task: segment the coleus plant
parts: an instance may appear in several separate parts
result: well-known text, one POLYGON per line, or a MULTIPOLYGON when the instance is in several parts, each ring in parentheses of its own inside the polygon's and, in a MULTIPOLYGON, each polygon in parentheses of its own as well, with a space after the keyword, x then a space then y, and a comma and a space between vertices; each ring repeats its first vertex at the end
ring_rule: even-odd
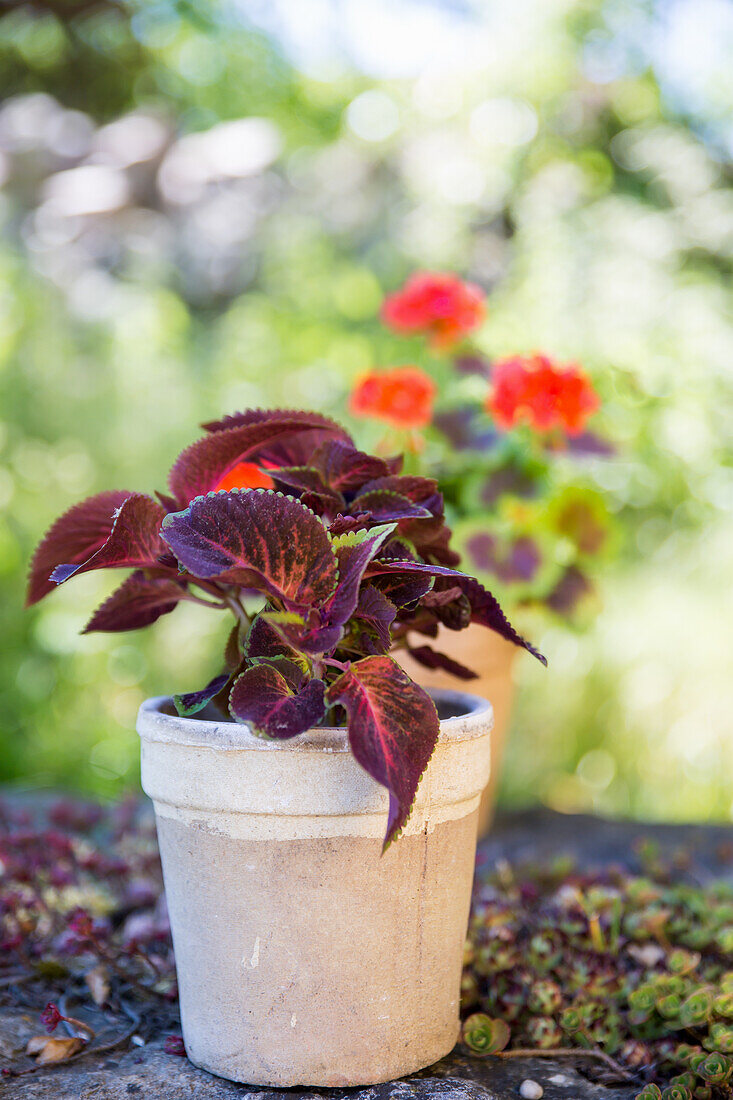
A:
POLYGON ((179 714, 189 717, 209 705, 267 738, 288 739, 314 727, 347 724, 350 747, 358 763, 390 792, 386 845, 404 826, 440 730, 435 704, 389 654, 396 648, 407 648, 418 661, 469 679, 474 673, 412 636, 435 638, 440 623, 455 631, 477 622, 545 659, 513 629, 494 597, 477 580, 458 571, 437 483, 428 477, 401 475, 401 458, 382 458, 360 452, 340 425, 313 412, 250 410, 204 425, 206 434, 181 454, 170 472, 167 491, 153 496, 124 491, 103 492, 71 508, 49 530, 32 559, 27 603, 33 604, 72 576, 103 568, 131 568, 132 572, 93 615, 84 631, 125 631, 147 626, 186 600, 233 612, 236 621, 227 641, 222 671, 203 689, 174 697, 179 714))

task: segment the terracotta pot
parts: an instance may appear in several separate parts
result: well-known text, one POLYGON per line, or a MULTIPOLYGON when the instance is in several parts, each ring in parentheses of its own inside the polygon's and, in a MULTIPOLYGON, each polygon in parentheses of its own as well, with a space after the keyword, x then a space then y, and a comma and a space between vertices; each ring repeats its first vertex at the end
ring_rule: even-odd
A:
MULTIPOLYGON (((514 671, 519 648, 484 627, 473 624, 461 632, 451 631, 441 626, 437 640, 425 639, 428 643, 478 673, 478 679, 466 681, 467 688, 491 702, 494 715, 494 723, 491 740, 491 758, 490 777, 480 804, 478 837, 485 835, 491 826, 495 810, 496 794, 510 721, 515 689, 514 671)), ((456 678, 445 672, 428 670, 408 656, 399 654, 399 661, 413 679, 427 688, 446 689, 455 688, 456 678)))
POLYGON ((387 792, 354 762, 344 729, 318 729, 288 741, 267 741, 253 736, 244 725, 176 717, 169 699, 153 699, 143 704, 137 721, 142 745, 142 783, 154 804, 178 972, 183 1034, 189 1059, 195 1064, 227 1079, 256 1085, 342 1087, 373 1084, 412 1073, 449 1053, 459 1034, 459 988, 473 872, 479 800, 489 772, 491 708, 483 699, 453 691, 434 694, 442 717, 439 743, 420 784, 413 812, 402 835, 380 856, 387 815, 387 792))

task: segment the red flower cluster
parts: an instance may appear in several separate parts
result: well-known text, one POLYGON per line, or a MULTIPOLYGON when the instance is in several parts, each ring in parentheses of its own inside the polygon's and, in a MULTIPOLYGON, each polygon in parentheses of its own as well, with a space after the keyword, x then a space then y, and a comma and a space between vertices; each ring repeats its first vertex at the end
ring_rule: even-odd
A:
POLYGON ((599 399, 588 377, 579 366, 574 364, 557 365, 546 355, 535 354, 530 356, 516 356, 497 362, 492 369, 493 387, 485 405, 500 428, 508 430, 523 422, 538 430, 561 428, 571 436, 581 432, 587 419, 599 407, 599 399))
POLYGON ((436 387, 431 378, 416 366, 403 366, 380 372, 372 371, 358 381, 351 395, 350 408, 352 413, 357 416, 380 419, 398 428, 413 429, 426 426, 431 421, 436 387))
POLYGON ((418 272, 409 278, 402 289, 386 298, 382 308, 381 318, 387 326, 400 333, 426 333, 432 347, 438 349, 450 348, 482 323, 485 316, 484 294, 478 286, 464 282, 453 274, 418 272))

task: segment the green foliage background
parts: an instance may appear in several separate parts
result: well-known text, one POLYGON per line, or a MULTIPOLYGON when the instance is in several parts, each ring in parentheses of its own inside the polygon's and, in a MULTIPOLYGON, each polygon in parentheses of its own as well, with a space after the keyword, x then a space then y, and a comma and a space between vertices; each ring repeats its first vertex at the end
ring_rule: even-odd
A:
MULTIPOLYGON (((617 559, 600 578, 597 603, 582 632, 540 620, 525 625, 551 661, 547 672, 526 660, 502 795, 508 805, 543 799, 555 807, 673 818, 729 818, 733 812, 733 742, 729 693, 731 536, 729 456, 731 333, 728 320, 733 220, 725 72, 699 58, 707 77, 689 97, 670 94, 645 47, 663 16, 644 2, 527 1, 511 10, 468 4, 453 17, 472 20, 473 56, 391 79, 370 76, 347 58, 320 70, 287 56, 279 37, 257 27, 258 4, 139 2, 16 5, 0 19, 0 158, 5 181, 0 198, 0 508, 0 780, 34 786, 63 784, 110 794, 137 782, 136 708, 146 695, 196 687, 214 673, 225 624, 187 605, 142 635, 79 637, 85 619, 112 587, 111 577, 85 575, 27 614, 22 608, 25 571, 35 542, 58 513, 82 496, 109 487, 153 490, 202 420, 251 404, 306 405, 343 417, 349 386, 362 369, 408 358, 374 320, 382 295, 417 267, 455 269, 490 291, 490 317, 479 341, 488 355, 540 349, 585 363, 605 400, 598 426, 616 441, 619 455, 596 475, 624 531, 617 559), (203 148, 181 140, 196 133, 220 133, 208 177, 198 170, 203 148), (134 145, 142 117, 154 121, 147 155, 134 145), (221 123, 253 116, 264 121, 245 131, 214 131, 221 123), (107 176, 62 176, 86 166, 107 169, 107 176), (232 166, 231 149, 242 144, 250 159, 232 166)), ((373 443, 371 427, 356 425, 359 441, 373 443)))

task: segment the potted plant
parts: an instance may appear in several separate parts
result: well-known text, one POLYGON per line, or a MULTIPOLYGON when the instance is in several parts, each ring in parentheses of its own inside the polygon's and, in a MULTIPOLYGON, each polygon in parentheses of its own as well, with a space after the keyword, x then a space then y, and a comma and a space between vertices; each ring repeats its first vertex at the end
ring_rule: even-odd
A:
POLYGON ((92 617, 85 630, 125 631, 148 625, 186 599, 235 614, 220 674, 200 690, 143 703, 139 719, 143 786, 154 802, 178 970, 184 1039, 191 1061, 223 1077, 262 1086, 344 1086, 379 1082, 416 1070, 449 1052, 457 1037, 459 984, 472 876, 479 796, 488 774, 491 706, 475 697, 447 691, 427 695, 390 655, 411 630, 445 622, 455 628, 473 623, 496 631, 511 644, 534 650, 511 627, 496 600, 478 581, 456 570, 440 494, 433 479, 400 474, 400 460, 361 453, 341 427, 314 413, 251 410, 205 426, 207 434, 182 453, 172 468, 166 493, 105 492, 71 509, 50 529, 32 560, 29 603, 74 575, 98 568, 127 567, 134 570, 92 617))
MULTIPOLYGON (((575 364, 562 364, 543 354, 515 355, 492 362, 469 341, 486 317, 483 291, 448 273, 415 273, 400 290, 386 297, 382 310, 383 325, 407 342, 414 363, 370 371, 358 378, 350 396, 353 415, 378 421, 387 428, 377 450, 406 449, 410 470, 439 479, 455 546, 470 573, 494 590, 512 616, 529 616, 536 611, 571 624, 581 622, 592 605, 592 570, 612 545, 612 524, 604 499, 587 474, 594 461, 612 453, 609 444, 585 426, 600 402, 587 373, 575 364)), ((472 688, 491 701, 494 712, 491 773, 480 815, 479 836, 489 827, 513 697, 517 648, 498 635, 470 627, 455 636, 442 624, 437 645, 474 674, 472 688)), ((446 686, 447 674, 418 637, 408 637, 404 667, 426 687, 446 686)), ((380 352, 391 357, 401 349, 385 332, 380 352)))

